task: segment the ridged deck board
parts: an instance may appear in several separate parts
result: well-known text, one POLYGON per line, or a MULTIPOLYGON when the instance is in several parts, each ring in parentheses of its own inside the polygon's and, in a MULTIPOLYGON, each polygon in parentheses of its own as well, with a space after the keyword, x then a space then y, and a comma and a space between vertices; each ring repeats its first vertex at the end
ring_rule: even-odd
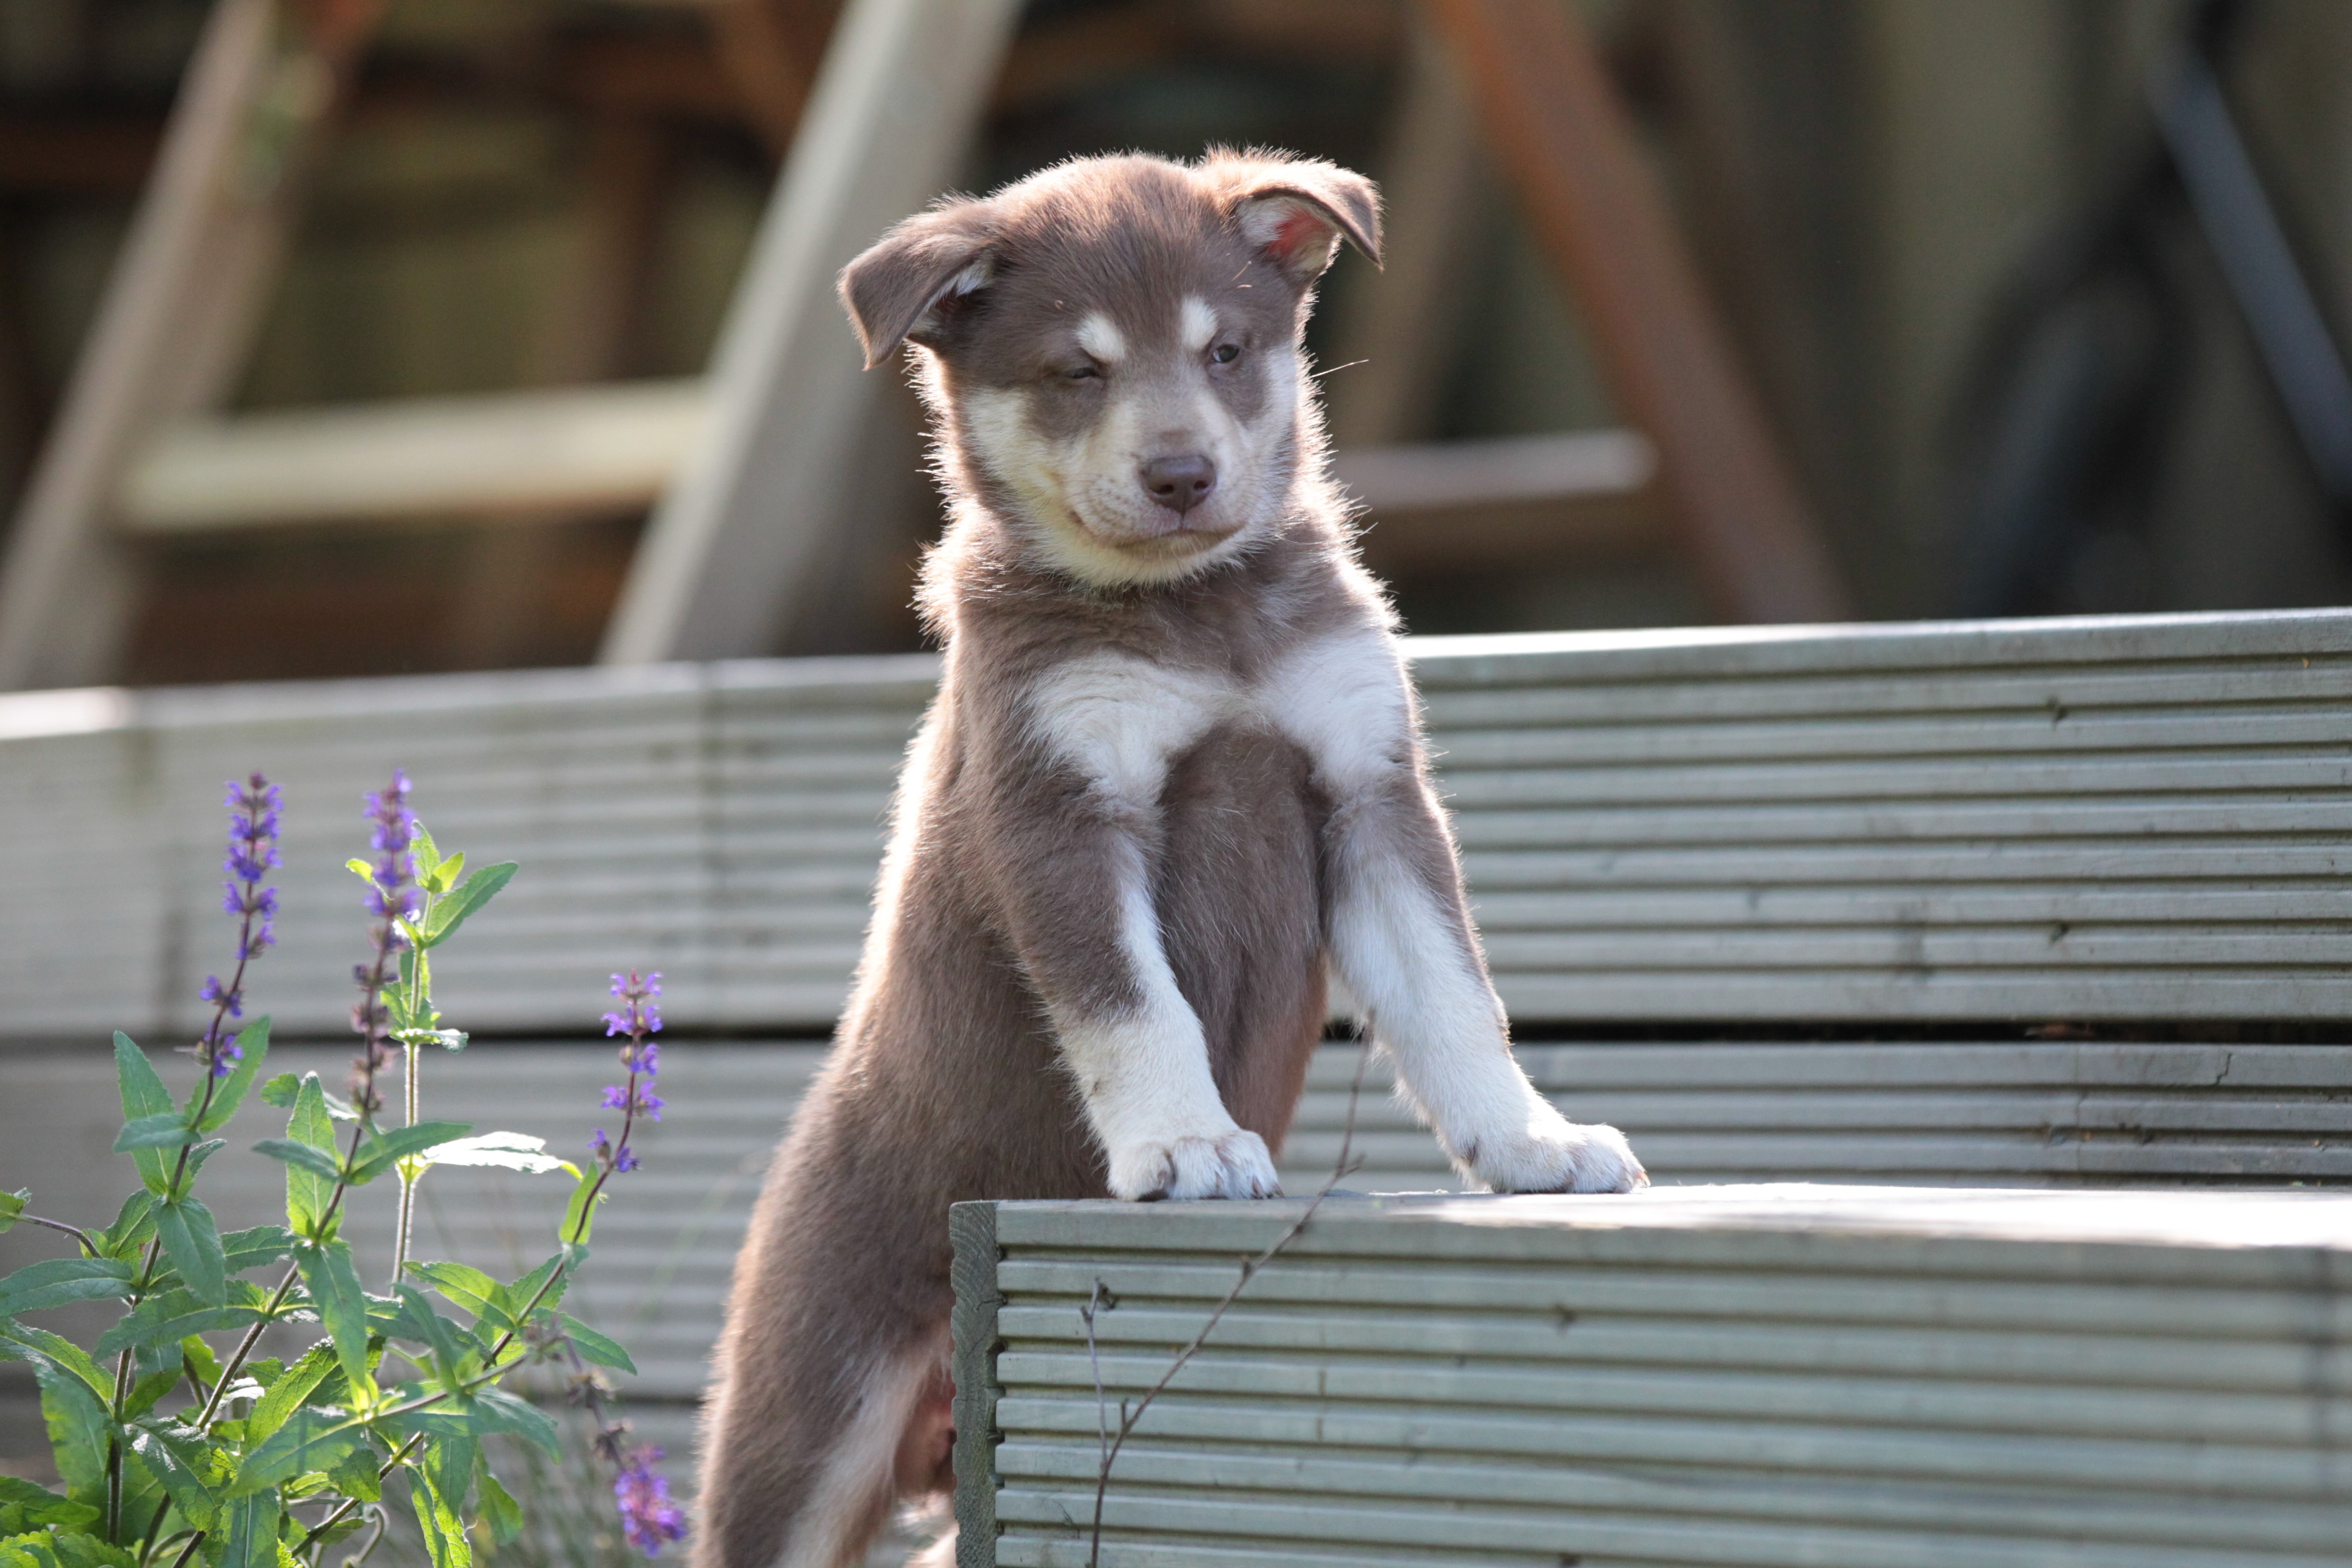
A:
MULTIPOLYGON (((1413 665, 1501 994, 1521 1021, 2352 1018, 2352 613, 2328 612, 2009 623, 1422 639, 1413 665)), ((195 990, 224 935, 217 911, 218 781, 259 764, 289 788, 281 946, 256 978, 257 995, 291 1032, 337 1030, 360 914, 343 860, 363 846, 357 800, 396 763, 411 770, 427 822, 478 859, 520 858, 526 872, 469 931, 443 983, 450 1014, 481 1029, 565 1032, 593 1017, 609 969, 662 967, 676 1023, 712 1030, 822 1029, 838 1009, 861 943, 890 785, 937 667, 914 656, 0 698, 0 803, 26 830, 0 847, 0 985, 13 1003, 0 1031, 32 1039, 195 1026, 195 990)))
MULTIPOLYGON (((2352 1562, 2352 1197, 2315 1194, 2055 1194, 1767 1187, 1663 1191, 1630 1199, 1333 1199, 1287 1250, 1252 1278, 1237 1306, 1143 1419, 1113 1471, 1105 1510, 1105 1565, 1264 1563, 1834 1564, 2310 1565, 2352 1562)), ((1236 1261, 1272 1242, 1298 1204, 1239 1205, 988 1205, 958 1220, 960 1421, 987 1423, 989 1468, 962 1467, 963 1564, 1083 1564, 1104 1410, 1150 1387, 1236 1279, 1236 1261), (1090 1357, 1077 1311, 1099 1279, 1115 1296, 1090 1357)))

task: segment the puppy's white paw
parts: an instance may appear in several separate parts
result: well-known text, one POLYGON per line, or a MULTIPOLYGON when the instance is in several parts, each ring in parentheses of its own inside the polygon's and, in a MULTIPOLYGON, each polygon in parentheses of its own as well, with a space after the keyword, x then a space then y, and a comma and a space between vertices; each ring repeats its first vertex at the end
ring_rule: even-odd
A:
POLYGON ((1571 1124, 1554 1112, 1532 1122, 1524 1131, 1484 1139, 1464 1152, 1471 1173, 1497 1193, 1627 1193, 1648 1186, 1648 1176, 1623 1135, 1612 1126, 1571 1124))
POLYGON ((1109 1184, 1115 1196, 1131 1201, 1208 1199, 1245 1199, 1278 1196, 1280 1188, 1267 1148, 1259 1135, 1235 1127, 1228 1131, 1141 1142, 1115 1153, 1110 1163, 1109 1184))

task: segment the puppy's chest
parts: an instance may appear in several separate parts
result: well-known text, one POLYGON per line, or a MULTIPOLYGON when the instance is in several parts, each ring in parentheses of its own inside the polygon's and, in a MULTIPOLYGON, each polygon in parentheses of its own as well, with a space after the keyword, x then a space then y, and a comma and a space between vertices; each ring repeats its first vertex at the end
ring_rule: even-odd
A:
POLYGON ((1407 764, 1410 754, 1410 715, 1393 646, 1384 635, 1359 634, 1304 645, 1249 679, 1106 651, 1076 656, 1044 673, 1027 691, 1027 718, 1034 737, 1060 761, 1080 772, 1097 792, 1125 805, 1148 807, 1159 798, 1172 765, 1214 734, 1228 731, 1260 734, 1298 746, 1323 788, 1341 794, 1368 784, 1383 770, 1407 764))

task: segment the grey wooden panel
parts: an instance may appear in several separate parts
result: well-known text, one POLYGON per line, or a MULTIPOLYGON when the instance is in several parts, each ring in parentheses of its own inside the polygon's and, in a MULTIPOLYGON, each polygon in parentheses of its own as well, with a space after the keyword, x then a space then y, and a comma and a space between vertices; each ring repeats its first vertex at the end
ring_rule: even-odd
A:
MULTIPOLYGON (((1523 1022, 2352 1017, 2352 615, 2309 612, 1928 626, 1801 628, 1423 640, 1414 661, 1500 992, 1523 1022)), ((47 829, 0 845, 0 875, 22 891, 0 915, 7 1033, 36 1037, 196 1026, 195 989, 228 934, 215 910, 219 780, 259 763, 289 788, 283 943, 254 975, 256 999, 293 1032, 337 1032, 364 919, 341 861, 364 845, 357 797, 397 763, 415 773, 427 822, 479 857, 523 859, 526 872, 448 954, 443 986, 454 1023, 511 1032, 579 1029, 596 1016, 609 969, 662 967, 678 1024, 725 1029, 824 1028, 838 1007, 861 942, 889 789, 935 668, 919 656, 235 688, 128 696, 112 728, 52 735, 1 714, 0 797, 47 829)))
MULTIPOLYGON (((2352 1264, 2352 1197, 2309 1194, 2039 1194, 1789 1187, 1653 1193, 1635 1199, 1333 1200, 1288 1251, 1257 1274, 1204 1348, 1146 1415, 1111 1476, 1105 1564, 1276 1563, 1877 1564, 2340 1564, 2352 1560, 2352 1475, 2340 1444, 2352 1413, 2352 1362, 2339 1342, 2352 1264)), ((1111 1404, 1150 1386, 1236 1279, 1234 1259, 1266 1246, 1298 1210, 1292 1202, 1236 1205, 997 1205, 962 1229, 958 1277, 989 1297, 989 1334, 959 1341, 958 1386, 994 1439, 987 1475, 960 1490, 967 1563, 1081 1564, 1098 1463, 1097 1370, 1111 1404), (1090 1358, 1076 1311, 1098 1279, 1117 1296, 1090 1358)))

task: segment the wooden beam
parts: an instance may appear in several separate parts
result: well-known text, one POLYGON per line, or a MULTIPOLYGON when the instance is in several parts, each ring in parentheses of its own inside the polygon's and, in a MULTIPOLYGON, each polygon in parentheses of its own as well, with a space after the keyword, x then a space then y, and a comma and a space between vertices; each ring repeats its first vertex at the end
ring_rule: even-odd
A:
POLYGON ((304 31, 282 41, 274 0, 216 0, 167 123, 164 142, 21 504, 0 571, 0 689, 92 683, 109 678, 119 659, 137 591, 135 574, 109 510, 131 456, 165 422, 216 405, 242 363, 284 243, 286 202, 317 121, 332 106, 356 52, 382 10, 382 0, 340 0, 306 8, 304 31))
POLYGON ((146 535, 186 535, 236 528, 345 521, 525 518, 560 512, 626 511, 650 505, 682 466, 707 427, 705 384, 690 379, 437 398, 183 422, 166 431, 132 465, 119 502, 124 526, 146 535))
POLYGON ((611 664, 759 654, 787 636, 812 569, 835 529, 847 527, 848 458, 877 390, 833 293, 836 272, 893 222, 919 208, 952 181, 1020 10, 1017 0, 850 0, 836 26, 816 85, 730 310, 713 374, 714 416, 696 456, 667 492, 646 531, 602 655, 611 664))
POLYGON ((1492 143, 1520 194, 1530 226, 1570 285, 1622 411, 1656 443, 1667 509, 1710 601, 1726 618, 1754 621, 1832 620, 1852 613, 1838 571, 1711 308, 1577 8, 1556 0, 1423 0, 1470 75, 1492 143))

